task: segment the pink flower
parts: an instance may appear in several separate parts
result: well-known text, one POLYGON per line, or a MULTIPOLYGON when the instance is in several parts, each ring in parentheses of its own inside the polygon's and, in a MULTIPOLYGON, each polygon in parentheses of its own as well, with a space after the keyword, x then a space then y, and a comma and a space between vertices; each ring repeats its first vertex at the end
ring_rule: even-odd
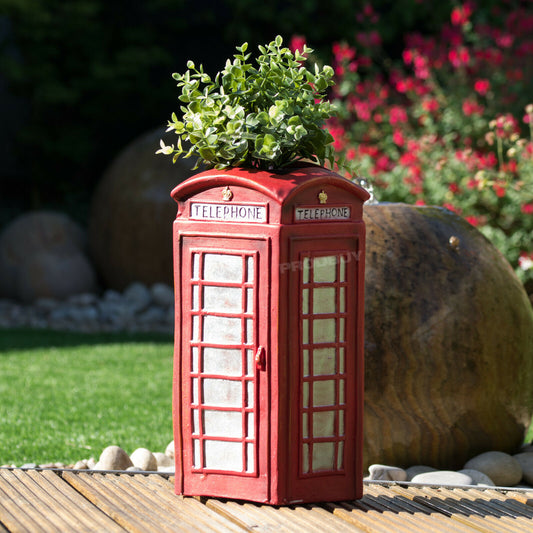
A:
POLYGON ((470 59, 470 55, 468 50, 464 47, 458 47, 458 48, 450 50, 448 54, 448 58, 451 64, 456 68, 458 68, 469 63, 470 59))
POLYGON ((480 218, 476 216, 471 215, 469 216, 464 217, 466 221, 475 227, 479 226, 481 222, 480 218))
POLYGON ((475 100, 469 99, 463 100, 462 109, 465 116, 470 116, 474 114, 482 114, 484 110, 483 106, 479 105, 475 100))
POLYGON ((425 111, 430 112, 434 112, 438 111, 440 107, 438 101, 434 98, 430 98, 425 100, 422 102, 422 107, 425 111))
POLYGON ((489 80, 485 79, 479 79, 475 81, 474 86, 474 90, 479 94, 482 96, 486 95, 490 88, 490 84, 489 80))

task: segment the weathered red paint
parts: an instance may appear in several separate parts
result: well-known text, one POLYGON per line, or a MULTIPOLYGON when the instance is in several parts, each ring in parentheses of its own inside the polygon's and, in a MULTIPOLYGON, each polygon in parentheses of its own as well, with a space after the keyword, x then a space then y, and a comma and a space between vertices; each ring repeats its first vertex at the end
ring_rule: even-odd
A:
POLYGON ((179 207, 174 226, 174 261, 176 308, 173 399, 173 415, 176 464, 175 491, 179 494, 224 497, 276 504, 354 499, 362 496, 362 474, 364 227, 361 208, 369 193, 331 171, 313 165, 279 173, 238 169, 206 171, 186 180, 171 192, 179 207))

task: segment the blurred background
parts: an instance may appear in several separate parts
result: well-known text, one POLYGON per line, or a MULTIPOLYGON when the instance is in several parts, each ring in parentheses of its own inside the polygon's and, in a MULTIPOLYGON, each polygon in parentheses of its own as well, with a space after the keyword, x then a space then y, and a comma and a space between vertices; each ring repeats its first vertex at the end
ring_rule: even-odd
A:
MULTIPOLYGON (((192 59, 212 74, 223 68, 225 59, 232 56, 236 46, 246 41, 255 49, 255 45, 269 42, 279 33, 287 43, 300 36, 315 52, 312 61, 332 64, 336 45, 365 47, 357 36, 379 35, 380 54, 384 58, 378 66, 385 72, 392 62, 401 59, 407 33, 439 37, 441 28, 450 21, 450 13, 464 4, 451 0, 439 2, 419 0, 276 0, 257 2, 246 0, 45 0, 0 0, 0 232, 21 214, 37 210, 51 210, 63 213, 84 229, 90 228, 97 187, 122 150, 144 137, 143 151, 151 155, 158 147, 160 133, 172 111, 179 111, 176 88, 171 73, 185 71, 187 59, 192 59)), ((483 24, 497 23, 515 7, 530 9, 531 1, 485 0, 477 4, 465 2, 483 24)), ((169 158, 159 157, 158 172, 168 168, 171 184, 188 172, 174 168, 169 158)), ((100 274, 100 283, 122 288, 133 279, 113 283, 100 274)), ((104 204, 111 193, 103 191, 96 201, 104 204)), ((132 161, 124 173, 133 173, 139 162, 132 161)), ((126 177, 117 195, 127 195, 126 177)), ((120 210, 112 205, 102 205, 107 210, 120 210)), ((367 53, 373 46, 371 39, 366 42, 367 53)), ((133 208, 129 214, 133 220, 137 215, 133 208)), ((99 231, 106 232, 104 223, 99 231)), ((148 276, 146 283, 155 282, 148 276)))

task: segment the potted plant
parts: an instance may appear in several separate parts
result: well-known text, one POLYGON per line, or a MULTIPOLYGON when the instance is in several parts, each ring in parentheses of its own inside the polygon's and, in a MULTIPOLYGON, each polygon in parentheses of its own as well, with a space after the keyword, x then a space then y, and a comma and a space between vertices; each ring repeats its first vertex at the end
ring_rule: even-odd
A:
POLYGON ((305 67, 306 57, 313 50, 304 45, 303 50, 293 52, 283 45, 282 37, 278 36, 269 45, 259 47, 260 54, 252 64, 247 43, 238 47, 233 61, 228 59, 224 69, 213 78, 191 60, 187 64, 188 70, 183 74, 173 73, 180 92, 182 119, 173 112, 167 131, 174 131, 178 136, 177 144, 167 145, 161 140, 161 148, 156 152, 172 156, 174 162, 180 157, 197 157, 195 169, 202 164, 207 168, 239 167, 263 170, 278 171, 302 161, 324 164, 326 160, 333 166, 333 137, 323 127, 327 119, 334 115, 334 109, 326 99, 327 88, 333 85, 333 70, 330 66, 314 67, 314 72, 305 67))

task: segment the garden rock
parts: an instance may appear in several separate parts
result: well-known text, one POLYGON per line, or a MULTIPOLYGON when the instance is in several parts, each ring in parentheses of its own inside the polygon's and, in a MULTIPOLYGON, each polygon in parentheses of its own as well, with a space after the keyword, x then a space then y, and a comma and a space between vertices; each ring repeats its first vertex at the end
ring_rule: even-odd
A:
POLYGON ((486 475, 498 486, 512 486, 518 484, 522 477, 522 469, 519 461, 514 457, 506 453, 499 451, 489 451, 476 456, 471 459, 465 464, 464 468, 478 470, 486 475))
POLYGON ((436 471, 437 469, 429 466, 421 465, 415 465, 410 467, 409 466, 406 470, 407 476, 407 481, 411 481, 413 477, 414 477, 419 474, 436 471))
POLYGON ((89 224, 89 237, 91 253, 95 264, 107 287, 121 291, 134 282, 141 282, 148 286, 157 283, 172 284, 173 269, 172 264, 172 224, 178 208, 170 196, 171 190, 182 181, 193 174, 189 160, 178 159, 175 165, 170 159, 154 155, 160 139, 173 143, 175 135, 165 132, 165 128, 158 128, 135 140, 120 153, 105 172, 96 188, 91 204, 89 224))
POLYGON ((458 470, 459 473, 464 474, 468 476, 472 479, 474 484, 478 485, 487 486, 495 486, 495 484, 488 476, 481 472, 477 470, 469 469, 458 470))
POLYGON ((397 467, 378 464, 374 464, 369 467, 369 477, 366 479, 373 480, 398 481, 407 481, 407 475, 406 471, 402 469, 397 467))
POLYGON ((93 469, 96 470, 126 470, 130 467, 134 466, 128 454, 121 448, 115 445, 111 445, 104 449, 98 461, 93 469))
POLYGON ((460 469, 468 459, 482 452, 492 450, 514 453, 518 450, 533 413, 533 310, 523 286, 504 257, 479 231, 457 215, 445 209, 398 204, 364 205, 366 227, 365 342, 364 466, 379 463, 398 465, 428 464, 440 469, 460 469))
POLYGON ((158 469, 162 467, 173 467, 174 465, 174 460, 167 455, 161 452, 154 452, 153 454, 156 460, 158 469))
POLYGON ((533 485, 533 452, 527 452, 523 453, 520 453, 513 456, 519 463, 523 473, 523 477, 522 480, 529 485, 533 485))
POLYGON ((138 448, 130 455, 130 459, 135 467, 145 471, 157 471, 157 461, 151 451, 145 448, 138 448))
POLYGON ((19 216, 5 228, 0 236, 0 296, 27 303, 42 298, 64 299, 74 294, 97 291, 96 275, 86 253, 86 237, 84 231, 72 220, 64 214, 50 211, 37 211, 19 216))
POLYGON ((175 455, 174 439, 168 445, 165 451, 165 454, 169 456, 172 459, 174 459, 175 455))
POLYGON ((463 473, 452 471, 434 471, 419 474, 413 477, 412 482, 433 485, 456 485, 460 486, 463 485, 474 485, 473 479, 470 476, 463 473))

